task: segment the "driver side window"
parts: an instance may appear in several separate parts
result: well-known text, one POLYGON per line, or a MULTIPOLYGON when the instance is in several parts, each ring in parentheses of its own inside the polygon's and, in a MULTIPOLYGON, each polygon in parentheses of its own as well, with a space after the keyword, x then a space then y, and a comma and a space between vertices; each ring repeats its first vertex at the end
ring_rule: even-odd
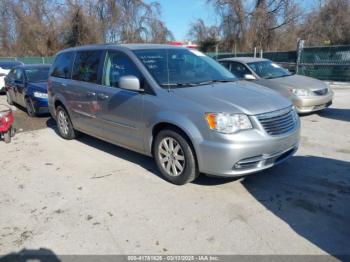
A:
POLYGON ((106 57, 104 66, 103 85, 113 87, 119 87, 119 79, 124 76, 129 76, 131 75, 137 77, 142 84, 142 76, 140 72, 136 66, 130 58, 125 54, 121 52, 117 51, 108 51, 106 57))

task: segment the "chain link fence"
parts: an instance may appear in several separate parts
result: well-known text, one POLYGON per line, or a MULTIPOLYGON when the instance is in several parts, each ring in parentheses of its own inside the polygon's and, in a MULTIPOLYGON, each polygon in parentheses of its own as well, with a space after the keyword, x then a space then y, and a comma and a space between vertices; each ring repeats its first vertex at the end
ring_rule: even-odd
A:
POLYGON ((51 64, 53 61, 53 57, 41 57, 37 56, 39 57, 0 57, 0 61, 6 61, 10 60, 15 61, 20 61, 24 63, 25 64, 51 64))
MULTIPOLYGON (((261 57, 269 59, 277 63, 286 68, 293 73, 296 73, 320 79, 321 80, 350 82, 350 45, 343 45, 341 46, 311 47, 305 47, 300 50, 281 52, 263 52, 261 57), (298 54, 300 55, 298 60, 298 54)), ((231 57, 241 57, 245 56, 250 57, 254 57, 254 52, 249 52, 247 53, 208 53, 208 55, 216 59, 231 57)), ((255 55, 260 58, 260 52, 255 55)))
MULTIPOLYGON (((320 80, 337 81, 350 82, 350 45, 344 45, 342 46, 310 47, 306 47, 299 50, 279 52, 263 52, 261 57, 269 59, 277 63, 286 68, 293 73, 296 73, 320 79, 320 80)), ((7 60, 15 60, 23 62, 25 64, 51 64, 53 61, 53 57, 1 57, 0 61, 7 60)), ((253 52, 239 53, 224 53, 208 53, 206 54, 216 59, 231 57, 241 57, 246 56, 251 57, 255 56, 253 52)), ((256 56, 260 57, 261 53, 257 53, 256 56)))

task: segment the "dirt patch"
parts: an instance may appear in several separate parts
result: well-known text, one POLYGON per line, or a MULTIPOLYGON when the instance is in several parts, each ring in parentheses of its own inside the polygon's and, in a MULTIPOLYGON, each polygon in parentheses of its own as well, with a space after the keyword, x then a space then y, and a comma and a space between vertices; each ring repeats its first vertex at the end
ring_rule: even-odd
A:
POLYGON ((17 132, 24 132, 41 129, 54 126, 56 125, 55 121, 53 120, 49 114, 46 114, 35 117, 29 117, 25 111, 25 109, 19 107, 15 107, 14 112, 14 120, 15 118, 14 127, 16 128, 17 132))

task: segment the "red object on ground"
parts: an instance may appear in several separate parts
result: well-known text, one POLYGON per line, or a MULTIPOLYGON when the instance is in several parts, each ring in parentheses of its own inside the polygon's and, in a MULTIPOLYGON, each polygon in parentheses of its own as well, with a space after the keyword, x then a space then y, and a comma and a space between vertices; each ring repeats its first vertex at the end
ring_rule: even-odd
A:
POLYGON ((11 108, 6 105, 0 104, 0 141, 2 138, 5 142, 6 143, 10 143, 11 141, 11 136, 12 138, 15 134, 15 129, 12 125, 14 122, 14 116, 12 112, 11 108))
POLYGON ((13 114, 10 108, 8 112, 0 111, 0 131, 1 133, 5 133, 9 131, 14 121, 13 114))

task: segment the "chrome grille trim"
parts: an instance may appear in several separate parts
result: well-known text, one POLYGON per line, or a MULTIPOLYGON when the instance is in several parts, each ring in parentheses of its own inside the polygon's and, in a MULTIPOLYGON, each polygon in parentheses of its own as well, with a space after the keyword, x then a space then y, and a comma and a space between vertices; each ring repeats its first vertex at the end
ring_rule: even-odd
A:
POLYGON ((292 107, 289 107, 284 109, 268 113, 262 114, 260 114, 256 116, 262 126, 267 133, 272 136, 285 134, 295 129, 297 125, 297 119, 296 114, 293 109, 292 107))

